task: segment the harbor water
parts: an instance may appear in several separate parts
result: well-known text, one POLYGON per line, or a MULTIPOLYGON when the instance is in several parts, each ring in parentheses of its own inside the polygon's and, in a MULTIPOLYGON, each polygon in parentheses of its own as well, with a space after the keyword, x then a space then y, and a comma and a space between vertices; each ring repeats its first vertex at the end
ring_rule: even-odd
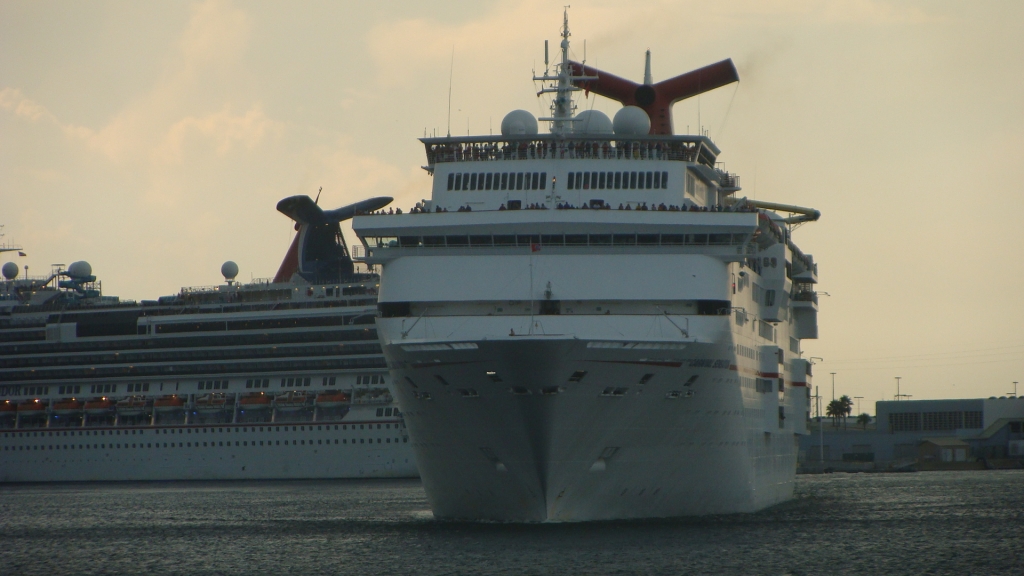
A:
POLYGON ((890 474, 836 474, 798 477, 794 500, 755 514, 649 521, 526 525, 444 522, 434 521, 419 481, 204 482, 5 485, 0 488, 0 574, 520 574, 1024 574, 1024 470, 890 474))

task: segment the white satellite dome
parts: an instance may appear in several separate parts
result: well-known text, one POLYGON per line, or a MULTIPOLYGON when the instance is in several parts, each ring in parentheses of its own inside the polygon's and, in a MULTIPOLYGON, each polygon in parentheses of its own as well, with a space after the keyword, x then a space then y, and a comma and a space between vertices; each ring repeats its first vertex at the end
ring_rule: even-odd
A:
POLYGON ((613 126, 615 134, 627 136, 632 135, 645 135, 650 132, 651 122, 649 117, 643 109, 635 106, 625 106, 614 115, 613 126))
POLYGON ((586 110, 576 115, 573 125, 573 132, 577 134, 595 135, 606 134, 611 134, 613 130, 612 122, 607 115, 600 111, 596 110, 586 110))
POLYGON ((231 281, 235 279, 239 271, 238 267, 236 263, 232 261, 227 261, 223 263, 221 269, 221 273, 227 281, 231 281))
POLYGON ((17 277, 19 272, 19 268, 17 264, 13 262, 8 262, 3 265, 2 269, 2 273, 5 279, 9 280, 13 280, 17 277))
POLYGON ((538 134, 538 123, 536 117, 528 111, 519 109, 508 113, 503 119, 501 123, 501 132, 502 136, 534 135, 538 134))
POLYGON ((90 264, 86 261, 77 261, 69 265, 65 273, 70 277, 76 279, 86 278, 92 275, 92 269, 90 264))

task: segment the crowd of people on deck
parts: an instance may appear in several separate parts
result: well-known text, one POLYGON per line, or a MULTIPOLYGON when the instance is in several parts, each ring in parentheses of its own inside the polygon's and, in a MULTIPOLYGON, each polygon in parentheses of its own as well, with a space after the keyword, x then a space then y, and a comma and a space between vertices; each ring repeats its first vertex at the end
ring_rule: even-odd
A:
POLYGON ((570 159, 586 158, 603 159, 642 159, 695 161, 699 145, 691 143, 670 141, 637 141, 589 140, 543 140, 507 142, 428 144, 427 149, 428 163, 479 160, 545 159, 549 158, 570 159))
MULTIPOLYGON (((635 205, 628 203, 618 205, 618 210, 689 212, 757 212, 756 208, 745 202, 738 203, 728 207, 719 205, 705 206, 698 206, 694 204, 684 205, 667 205, 663 203, 650 206, 645 202, 635 205)), ((606 203, 590 205, 586 203, 577 206, 567 202, 558 202, 553 209, 561 210, 584 209, 611 210, 612 206, 606 203)), ((499 206, 498 211, 525 209, 523 210, 546 210, 550 208, 544 203, 530 203, 521 208, 518 202, 511 206, 506 206, 505 202, 499 206)), ((404 213, 401 208, 391 208, 370 212, 361 212, 356 215, 399 215, 404 213)), ((412 214, 419 214, 432 212, 425 207, 425 202, 419 202, 408 212, 412 214)), ((474 211, 469 204, 456 208, 455 212, 469 212, 474 211)), ((433 212, 438 213, 447 213, 449 210, 440 206, 435 206, 433 212)))

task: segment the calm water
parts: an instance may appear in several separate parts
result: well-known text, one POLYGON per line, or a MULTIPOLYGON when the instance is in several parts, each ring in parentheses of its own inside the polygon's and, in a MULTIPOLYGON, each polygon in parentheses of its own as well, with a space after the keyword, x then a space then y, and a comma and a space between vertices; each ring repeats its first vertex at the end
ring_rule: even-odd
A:
POLYGON ((0 487, 0 574, 413 574, 1024 574, 1024 471, 799 476, 795 500, 761 513, 666 521, 544 525, 469 524, 433 521, 418 481, 353 481, 30 485, 0 487))

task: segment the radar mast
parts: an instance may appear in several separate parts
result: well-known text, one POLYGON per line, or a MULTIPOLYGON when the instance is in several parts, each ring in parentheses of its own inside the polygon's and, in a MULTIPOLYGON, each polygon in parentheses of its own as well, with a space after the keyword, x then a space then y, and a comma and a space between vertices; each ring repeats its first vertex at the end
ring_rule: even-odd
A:
POLYGON ((572 92, 577 92, 583 89, 573 85, 573 81, 598 80, 597 76, 574 75, 568 54, 570 33, 566 8, 563 14, 563 25, 561 31, 561 61, 555 65, 556 74, 551 76, 548 64, 547 45, 545 40, 545 72, 543 76, 534 76, 533 80, 550 83, 537 93, 538 97, 546 93, 556 94, 551 103, 552 116, 539 118, 539 120, 551 122, 550 129, 551 134, 564 134, 571 132, 574 113, 576 108, 572 101, 572 92))

